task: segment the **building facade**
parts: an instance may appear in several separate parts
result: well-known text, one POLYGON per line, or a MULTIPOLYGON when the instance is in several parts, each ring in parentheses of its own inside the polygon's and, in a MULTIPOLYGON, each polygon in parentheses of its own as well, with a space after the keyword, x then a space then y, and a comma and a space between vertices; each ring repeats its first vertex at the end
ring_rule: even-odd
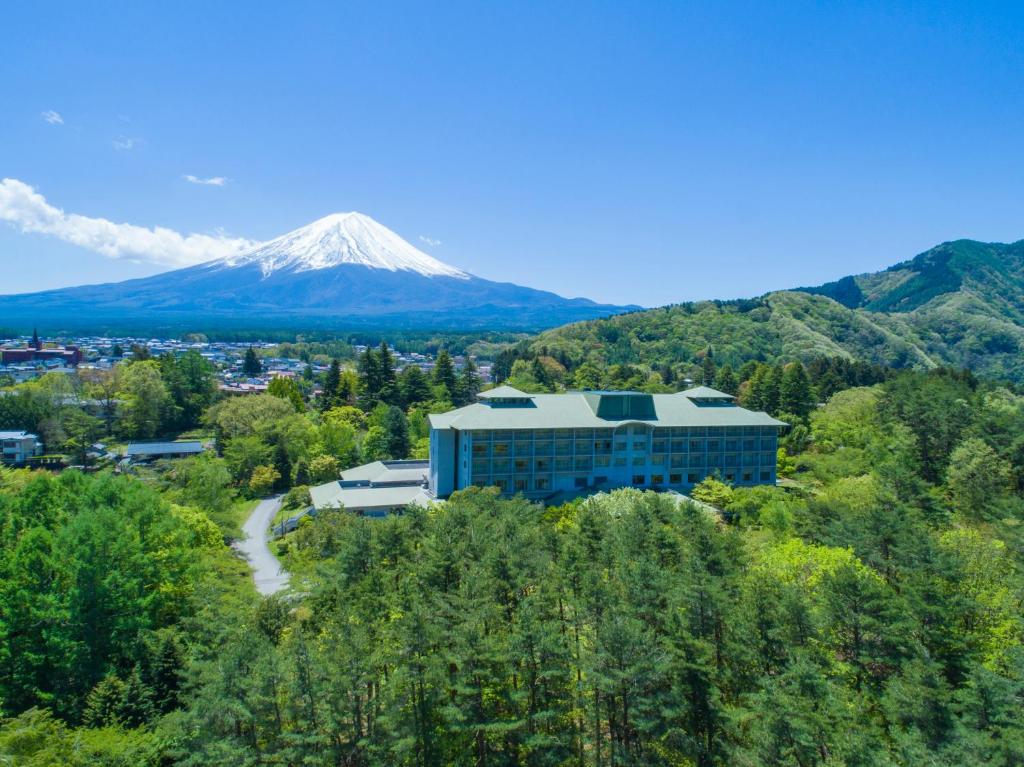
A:
POLYGON ((3 463, 19 465, 25 463, 31 459, 43 454, 43 445, 35 434, 28 433, 24 431, 0 431, 0 459, 3 463))
POLYGON ((775 483, 778 433, 786 424, 763 413, 738 407, 733 396, 702 386, 673 394, 650 394, 635 392, 590 392, 530 395, 506 386, 481 393, 479 402, 444 414, 430 416, 430 491, 438 499, 470 486, 495 486, 508 495, 519 493, 542 501, 619 487, 688 490, 710 475, 736 486, 775 483))

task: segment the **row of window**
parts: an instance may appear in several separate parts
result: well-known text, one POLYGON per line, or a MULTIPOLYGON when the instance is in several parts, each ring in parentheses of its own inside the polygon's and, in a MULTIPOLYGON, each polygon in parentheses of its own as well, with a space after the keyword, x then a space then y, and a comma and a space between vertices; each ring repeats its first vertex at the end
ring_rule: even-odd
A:
POLYGON ((489 473, 522 473, 556 471, 560 472, 577 471, 588 471, 593 468, 600 468, 634 466, 667 466, 671 468, 712 468, 750 466, 775 466, 777 459, 776 453, 772 451, 746 453, 674 455, 595 456, 534 457, 498 458, 488 459, 474 456, 471 466, 474 475, 489 473))
POLYGON ((609 455, 614 453, 637 452, 650 452, 654 454, 682 453, 752 452, 760 450, 774 450, 777 439, 773 436, 765 438, 728 439, 654 440, 649 442, 645 440, 574 440, 540 440, 532 442, 473 442, 472 453, 474 457, 576 455, 609 455))
MULTIPOLYGON (((542 492, 552 490, 552 479, 549 475, 534 477, 495 477, 491 479, 476 479, 473 484, 480 487, 495 486, 504 493, 513 492, 542 492)), ((641 487, 650 487, 696 485, 711 474, 707 472, 665 473, 658 473, 633 475, 631 485, 641 487)), ((723 480, 730 483, 734 482, 751 483, 755 481, 764 482, 772 482, 772 470, 763 469, 759 471, 727 472, 720 475, 723 480)), ((574 486, 579 489, 591 486, 601 486, 607 483, 607 477, 595 476, 592 481, 588 475, 574 477, 574 486)))
POLYGON ((756 426, 738 427, 657 427, 635 426, 616 430, 608 428, 496 430, 474 430, 469 433, 474 441, 552 439, 614 439, 626 436, 662 438, 744 437, 753 436, 773 436, 778 433, 776 427, 762 427, 756 426))

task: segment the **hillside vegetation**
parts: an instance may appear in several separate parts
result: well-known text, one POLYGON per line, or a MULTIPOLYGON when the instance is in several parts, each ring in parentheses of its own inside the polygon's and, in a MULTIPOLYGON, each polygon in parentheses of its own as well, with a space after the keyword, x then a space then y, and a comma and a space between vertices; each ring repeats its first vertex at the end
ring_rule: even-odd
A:
POLYGON ((618 364, 643 364, 653 369, 666 364, 696 363, 711 348, 716 362, 737 366, 751 359, 772 362, 841 356, 894 367, 929 369, 941 366, 968 368, 987 377, 1024 380, 1024 363, 1019 352, 1024 342, 1024 242, 1002 245, 963 240, 944 244, 880 273, 850 277, 818 287, 771 293, 757 299, 686 303, 566 326, 541 333, 530 347, 568 361, 570 368, 588 361, 600 367, 618 364))

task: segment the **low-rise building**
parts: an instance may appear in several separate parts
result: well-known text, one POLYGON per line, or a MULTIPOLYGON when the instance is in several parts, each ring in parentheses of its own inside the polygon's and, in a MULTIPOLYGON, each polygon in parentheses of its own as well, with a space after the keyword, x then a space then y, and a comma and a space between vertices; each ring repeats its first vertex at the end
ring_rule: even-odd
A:
POLYGON ((43 446, 38 437, 34 434, 23 431, 0 431, 0 461, 7 464, 21 465, 26 463, 31 459, 43 454, 43 446))
POLYGON ((133 463, 139 463, 161 459, 183 458, 195 455, 201 454, 205 448, 200 440, 188 441, 138 442, 129 443, 124 456, 133 463))
POLYGON ((331 508, 341 508, 366 516, 383 516, 388 513, 401 510, 410 504, 427 505, 431 499, 428 488, 429 462, 424 460, 395 460, 391 461, 378 461, 344 471, 339 479, 310 489, 312 505, 318 511, 331 508))

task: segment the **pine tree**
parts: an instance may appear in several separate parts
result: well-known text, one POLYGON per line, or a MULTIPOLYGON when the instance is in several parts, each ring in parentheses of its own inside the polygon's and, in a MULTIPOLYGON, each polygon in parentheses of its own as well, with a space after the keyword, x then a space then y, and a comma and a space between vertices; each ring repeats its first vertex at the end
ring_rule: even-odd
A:
POLYGON ((378 366, 380 378, 380 400, 388 404, 396 404, 400 398, 396 379, 394 359, 386 342, 382 340, 378 353, 378 366))
POLYGON ((320 401, 321 410, 326 411, 338 404, 338 397, 341 378, 341 374, 340 361, 336 358, 331 361, 325 380, 320 401))
POLYGON ((434 384, 442 386, 445 390, 450 401, 454 402, 457 394, 457 382, 454 364, 450 355, 446 349, 442 349, 439 353, 435 362, 434 375, 434 384))
POLYGON ((715 382, 716 367, 713 358, 712 350, 709 346, 701 364, 702 380, 703 385, 708 386, 713 386, 715 382))
POLYGON ((360 403, 364 410, 369 411, 380 401, 381 389, 381 375, 379 361, 377 355, 372 348, 367 348, 358 360, 357 367, 359 386, 359 393, 360 403))
POLYGON ((480 382, 476 366, 472 359, 467 355, 465 360, 465 364, 457 380, 457 397, 454 404, 461 406, 472 403, 475 399, 480 390, 480 382))
POLYGON ((39 336, 36 328, 34 328, 32 337, 31 346, 34 349, 38 350, 42 349, 42 343, 39 336))
POLYGON ((716 388, 725 393, 736 395, 739 387, 739 381, 731 366, 726 364, 719 369, 716 376, 716 388))
POLYGON ((809 379, 803 365, 798 361, 787 365, 782 375, 779 390, 779 412, 791 413, 803 418, 808 415, 814 404, 814 399, 809 379))
POLYGON ((410 449, 408 426, 408 421, 403 411, 395 406, 390 406, 382 424, 386 434, 386 451, 391 458, 402 459, 407 457, 410 449))
POLYGON ((420 403, 429 401, 431 397, 431 392, 428 380, 418 365, 408 365, 402 372, 398 378, 398 385, 401 401, 407 408, 420 403))
POLYGON ((253 347, 250 345, 245 354, 242 367, 242 371, 247 378, 255 378, 261 374, 263 367, 261 362, 253 347))

